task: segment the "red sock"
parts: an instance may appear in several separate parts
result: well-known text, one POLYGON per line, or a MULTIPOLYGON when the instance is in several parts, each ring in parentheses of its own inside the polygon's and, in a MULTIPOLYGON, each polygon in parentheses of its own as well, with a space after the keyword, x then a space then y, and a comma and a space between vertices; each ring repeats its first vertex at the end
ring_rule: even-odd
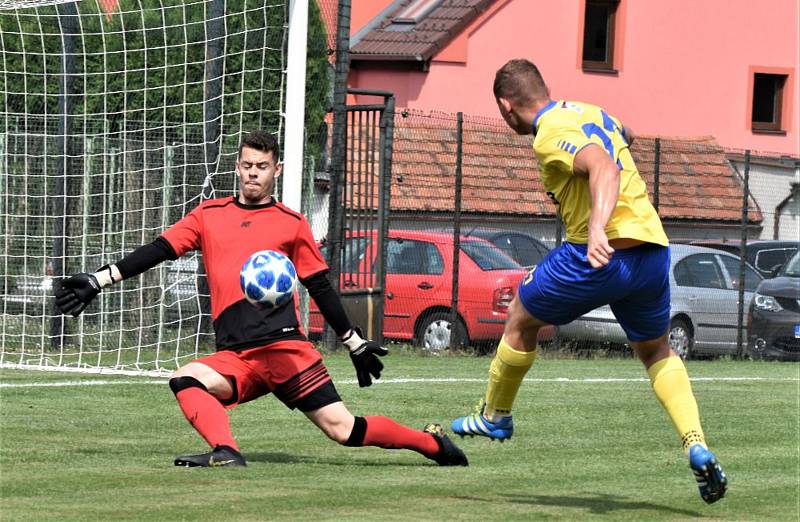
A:
POLYGON ((415 451, 429 458, 440 450, 438 444, 431 434, 411 429, 387 417, 381 416, 368 416, 364 418, 366 422, 366 430, 363 441, 363 446, 375 446, 388 449, 407 449, 415 451))
POLYGON ((219 400, 203 389, 196 387, 190 387, 177 392, 176 397, 180 407, 187 419, 197 431, 208 443, 213 448, 219 445, 229 446, 239 451, 230 429, 229 417, 219 400))

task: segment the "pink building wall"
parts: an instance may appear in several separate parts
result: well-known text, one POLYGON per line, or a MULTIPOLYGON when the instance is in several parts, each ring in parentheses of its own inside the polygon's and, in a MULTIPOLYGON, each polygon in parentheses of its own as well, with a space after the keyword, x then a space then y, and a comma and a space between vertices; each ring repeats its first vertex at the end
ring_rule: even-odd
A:
POLYGON ((351 36, 357 32, 368 23, 384 9, 390 5, 393 0, 351 0, 351 36))
MULTIPOLYGON (((585 101, 601 105, 640 134, 675 136, 713 135, 724 147, 800 155, 800 108, 797 77, 800 67, 800 0, 772 0, 762 4, 747 0, 695 0, 645 1, 621 0, 618 7, 615 64, 618 74, 584 73, 581 68, 584 0, 499 0, 432 60, 429 71, 387 70, 386 63, 360 63, 351 72, 351 86, 394 91, 398 106, 499 117, 491 89, 495 70, 510 58, 525 57, 537 63, 554 97, 585 101), (789 74, 784 90, 783 123, 786 135, 758 134, 749 129, 753 72, 789 74)), ((353 3, 353 20, 368 20, 367 12, 378 13, 390 0, 360 0, 353 3)))

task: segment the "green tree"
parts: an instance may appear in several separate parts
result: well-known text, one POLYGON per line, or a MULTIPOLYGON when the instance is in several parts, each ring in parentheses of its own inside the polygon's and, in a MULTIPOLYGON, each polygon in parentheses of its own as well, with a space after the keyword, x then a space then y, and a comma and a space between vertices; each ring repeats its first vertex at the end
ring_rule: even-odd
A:
MULTIPOLYGON (((72 99, 74 115, 89 119, 106 119, 105 128, 110 133, 135 130, 162 129, 168 134, 186 137, 194 135, 194 128, 202 135, 206 50, 205 2, 189 2, 181 0, 137 0, 135 9, 132 1, 122 0, 120 12, 107 21, 94 1, 76 2, 79 18, 72 99)), ((223 134, 238 142, 239 134, 256 128, 277 129, 281 115, 284 58, 281 50, 286 39, 287 1, 272 7, 261 0, 226 0, 222 118, 223 134)), ((58 115, 59 85, 62 74, 62 27, 56 6, 0 11, 0 84, 2 115, 58 115)), ((323 118, 329 104, 328 68, 325 27, 315 1, 310 3, 306 121, 316 129, 323 118)))

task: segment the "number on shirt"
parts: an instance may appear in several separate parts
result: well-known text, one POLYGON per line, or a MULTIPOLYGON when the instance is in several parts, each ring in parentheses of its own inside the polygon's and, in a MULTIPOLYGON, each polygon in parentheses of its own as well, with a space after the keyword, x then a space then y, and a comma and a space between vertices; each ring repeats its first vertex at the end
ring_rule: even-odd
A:
MULTIPOLYGON (((615 154, 613 142, 611 137, 608 133, 612 134, 616 133, 620 135, 624 142, 624 138, 621 133, 621 129, 616 125, 614 121, 605 111, 601 110, 601 114, 603 119, 603 129, 594 122, 587 123, 582 126, 582 130, 587 137, 598 136, 602 142, 607 152, 613 161, 615 154)), ((618 158, 616 163, 618 168, 622 169, 622 164, 618 158)))

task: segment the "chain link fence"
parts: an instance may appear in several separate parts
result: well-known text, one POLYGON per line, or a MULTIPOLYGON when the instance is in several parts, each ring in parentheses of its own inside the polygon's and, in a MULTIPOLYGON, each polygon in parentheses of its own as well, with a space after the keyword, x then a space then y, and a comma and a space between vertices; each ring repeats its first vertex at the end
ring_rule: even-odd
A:
MULTIPOLYGON (((395 119, 387 257, 381 260, 385 266, 384 336, 437 351, 459 346, 491 351, 502 332, 505 312, 520 280, 552 249, 565 239, 555 205, 542 188, 530 138, 513 134, 501 120, 438 112, 400 109, 395 119)), ((747 333, 757 288, 762 279, 775 277, 777 269, 788 262, 800 239, 797 159, 723 149, 713 138, 666 138, 639 136, 630 149, 673 245, 671 345, 684 356, 765 354, 757 348, 769 340, 747 333)), ((564 327, 542 331, 543 345, 581 351, 622 346, 627 339, 606 306, 564 327)), ((364 249, 356 263, 351 255, 342 276, 343 284, 355 284, 347 278, 377 260, 364 249)), ((800 339, 784 324, 781 342, 789 358, 800 352, 800 339)), ((800 312, 800 295, 790 298, 784 299, 788 311, 800 312)))
MULTIPOLYGON (((39 113, 34 105, 18 106, 7 81, 0 127, 0 214, 5 232, 0 247, 0 331, 3 362, 146 368, 177 366, 213 348, 203 263, 197 255, 165 264, 134 281, 113 286, 76 324, 54 314, 51 293, 52 278, 80 270, 93 270, 150 241, 206 197, 230 196, 236 192, 234 165, 238 138, 254 124, 282 134, 281 96, 258 96, 258 78, 239 83, 240 76, 270 74, 269 89, 283 85, 282 52, 271 59, 280 65, 269 73, 247 68, 227 71, 223 87, 234 92, 220 128, 206 125, 200 115, 204 99, 197 90, 197 103, 174 104, 167 83, 147 88, 161 93, 161 112, 142 111, 120 118, 95 118, 83 113, 72 120, 69 137, 56 111, 39 113), (191 125, 172 120, 169 110, 185 110, 191 125), (251 112, 244 100, 256 95, 259 101, 251 112)), ((332 273, 344 295, 370 295, 366 305, 350 309, 355 323, 374 328, 388 342, 414 344, 433 353, 454 349, 491 352, 502 333, 507 310, 521 279, 565 238, 556 207, 542 187, 529 137, 514 135, 501 120, 441 112, 385 108, 392 125, 391 134, 381 134, 382 117, 355 121, 346 108, 346 70, 336 58, 345 47, 335 35, 337 1, 326 0, 310 4, 309 52, 302 209, 331 262, 332 273), (336 112, 346 115, 338 142, 334 122, 336 112), (388 147, 370 148, 380 139, 389 139, 388 147)), ((779 287, 800 240, 800 158, 742 150, 726 150, 712 138, 665 138, 639 136, 630 149, 673 244, 671 344, 684 355, 745 355, 797 358, 800 350, 800 289, 779 287)), ((626 343, 609 309, 603 308, 563 327, 543 329, 541 343, 550 349, 592 351, 626 343)), ((302 312, 313 335, 323 334, 321 319, 304 295, 302 312)), ((244 19, 264 6, 247 0, 231 14, 244 19)), ((96 32, 111 41, 126 34, 122 26, 96 32)), ((57 104, 55 83, 40 93, 47 105, 57 104)), ((87 53, 84 75, 87 79, 115 76, 90 73, 93 53, 87 53)), ((166 35, 175 28, 153 18, 146 18, 166 35)), ((242 56, 267 52, 244 44, 242 56)), ((268 22, 252 29, 262 41, 268 22)), ((180 45, 203 47, 199 36, 180 45)), ((285 19, 273 27, 282 36, 285 19)), ((8 59, 7 69, 23 63, 8 59)), ((182 60, 187 71, 196 63, 182 60)))

